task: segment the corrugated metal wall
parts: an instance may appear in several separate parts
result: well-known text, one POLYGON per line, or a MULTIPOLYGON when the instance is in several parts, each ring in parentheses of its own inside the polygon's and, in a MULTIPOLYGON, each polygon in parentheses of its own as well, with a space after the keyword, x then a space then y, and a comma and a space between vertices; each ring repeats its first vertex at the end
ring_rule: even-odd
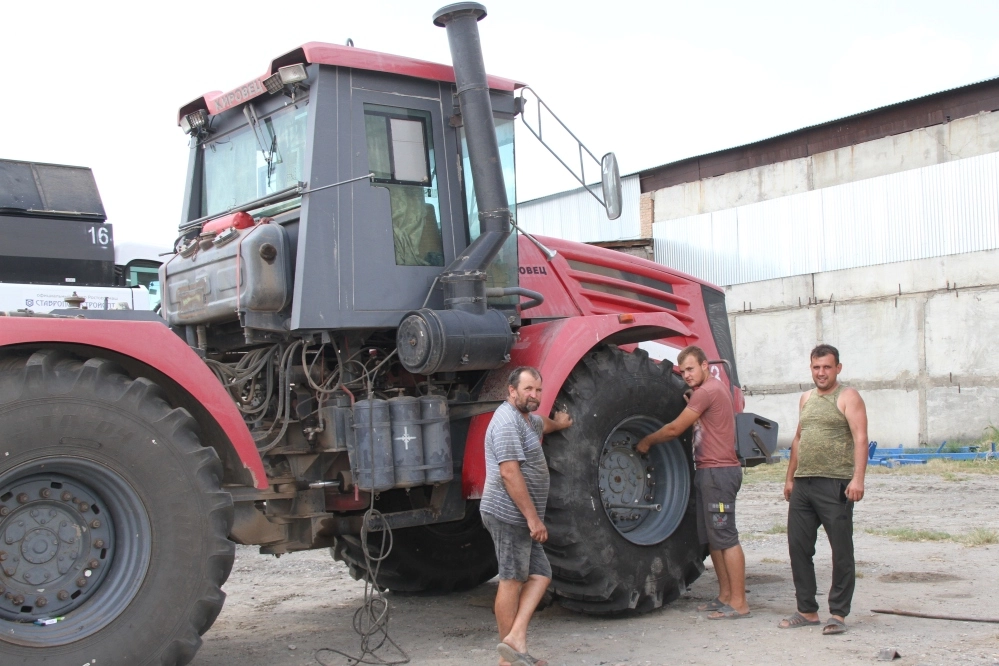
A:
POLYGON ((999 248, 999 152, 984 155, 882 176, 720 211, 653 223, 655 261, 722 286, 803 274, 999 248))
POLYGON ((622 215, 616 220, 608 220, 605 210, 593 196, 582 188, 575 190, 517 204, 517 224, 530 233, 580 242, 593 242, 637 239, 641 237, 639 208, 640 190, 639 176, 635 174, 622 178, 622 215))

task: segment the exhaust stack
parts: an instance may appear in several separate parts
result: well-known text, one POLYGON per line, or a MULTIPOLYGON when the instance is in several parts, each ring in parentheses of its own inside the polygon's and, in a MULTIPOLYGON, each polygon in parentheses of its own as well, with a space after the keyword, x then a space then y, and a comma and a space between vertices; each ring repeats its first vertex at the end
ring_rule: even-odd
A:
POLYGON ((446 29, 451 53, 460 109, 465 132, 480 222, 480 235, 444 273, 483 271, 495 257, 511 231, 509 207, 501 164, 485 67, 481 47, 477 22, 486 16, 485 6, 474 2, 465 2, 445 6, 434 14, 434 24, 446 29))
POLYGON ((486 271, 511 233, 511 219, 477 24, 487 14, 484 6, 472 1, 445 6, 434 14, 434 23, 447 31, 479 214, 480 234, 442 274, 440 279, 444 292, 445 310, 422 309, 406 314, 397 331, 397 346, 400 362, 410 372, 423 375, 445 372, 494 369, 507 363, 514 338, 505 314, 487 306, 486 271))

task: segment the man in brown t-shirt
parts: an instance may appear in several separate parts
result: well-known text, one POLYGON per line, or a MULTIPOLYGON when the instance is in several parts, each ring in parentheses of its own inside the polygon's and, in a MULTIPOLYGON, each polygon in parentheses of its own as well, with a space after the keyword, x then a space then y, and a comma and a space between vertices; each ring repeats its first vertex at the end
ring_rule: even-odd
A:
POLYGON ((736 619, 750 616, 750 612, 745 593, 745 557, 738 538, 734 513, 736 496, 741 486, 742 471, 735 447, 734 405, 731 394, 722 382, 712 377, 706 355, 698 346, 690 346, 679 352, 677 366, 685 381, 693 390, 687 406, 675 420, 642 439, 635 450, 644 454, 654 445, 672 441, 693 425, 694 430, 695 496, 698 536, 702 544, 707 544, 718 579, 719 591, 717 598, 701 606, 698 610, 715 611, 708 615, 708 619, 736 619))

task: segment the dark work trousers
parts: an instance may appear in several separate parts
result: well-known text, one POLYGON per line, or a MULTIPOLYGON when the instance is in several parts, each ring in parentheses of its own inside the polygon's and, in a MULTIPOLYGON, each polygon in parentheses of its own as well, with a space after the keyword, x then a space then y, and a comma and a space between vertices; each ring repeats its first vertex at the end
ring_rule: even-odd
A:
POLYGON ((852 535, 853 502, 846 499, 845 490, 850 480, 818 477, 796 477, 790 497, 788 515, 788 544, 798 612, 815 613, 820 609, 816 601, 816 580, 813 560, 819 524, 823 526, 832 549, 832 583, 828 597, 830 614, 845 617, 850 613, 855 584, 855 565, 852 535))

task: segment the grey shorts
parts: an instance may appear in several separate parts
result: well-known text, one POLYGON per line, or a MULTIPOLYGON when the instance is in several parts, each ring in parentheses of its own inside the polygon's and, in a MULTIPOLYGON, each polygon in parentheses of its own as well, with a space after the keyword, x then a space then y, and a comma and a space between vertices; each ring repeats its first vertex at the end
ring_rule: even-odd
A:
POLYGON ((696 515, 698 536, 700 544, 708 544, 711 550, 724 550, 739 545, 739 536, 736 526, 735 509, 737 493, 741 487, 743 472, 742 467, 697 468, 694 479, 696 515))
POLYGON ((531 574, 552 578, 552 570, 542 545, 531 538, 528 526, 514 525, 501 521, 489 513, 481 513, 482 520, 493 540, 499 568, 499 579, 504 580, 516 580, 524 583, 531 574))

